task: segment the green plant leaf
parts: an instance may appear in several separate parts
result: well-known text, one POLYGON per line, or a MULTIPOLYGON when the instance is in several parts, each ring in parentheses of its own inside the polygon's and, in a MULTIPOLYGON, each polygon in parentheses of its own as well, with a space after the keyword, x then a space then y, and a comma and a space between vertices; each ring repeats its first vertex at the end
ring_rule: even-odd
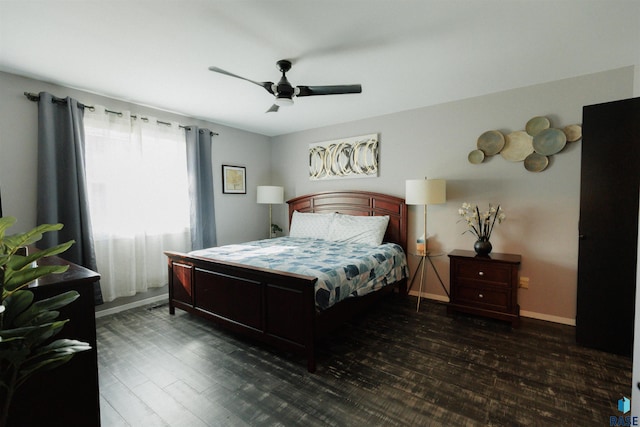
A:
POLYGON ((49 311, 44 311, 38 314, 32 318, 22 326, 36 326, 41 325, 46 323, 50 323, 54 321, 59 317, 60 313, 59 311, 51 310, 49 311))
POLYGON ((0 240, 4 240, 5 231, 9 228, 14 225, 16 221, 16 217, 3 217, 1 218, 0 219, 0 240))
POLYGON ((34 353, 34 357, 40 357, 45 354, 58 354, 75 353, 88 350, 92 348, 88 343, 77 340, 67 339, 59 339, 47 345, 42 347, 34 353))
POLYGON ((15 329, 0 330, 0 337, 3 341, 14 338, 21 338, 25 340, 25 343, 30 349, 42 343, 48 339, 56 335, 61 330, 68 320, 63 320, 40 325, 14 328, 15 329))
POLYGON ((87 343, 76 340, 64 339, 59 339, 37 350, 32 356, 25 360, 20 371, 20 376, 25 378, 20 380, 22 382, 30 375, 41 370, 50 370, 65 363, 73 357, 77 353, 90 350, 91 346, 87 343))
POLYGON ((76 291, 68 291, 53 297, 37 301, 31 305, 28 309, 23 312, 15 319, 14 324, 17 326, 25 326, 31 323, 33 319, 40 315, 41 313, 52 310, 56 310, 65 306, 74 301, 79 297, 79 293, 76 291))
MULTIPOLYGON (((3 253, 1 254, 0 255, 0 266, 2 266, 6 265, 9 260, 11 259, 11 255, 3 253)), ((0 248, 1 251, 3 249, 1 248, 0 248)))
POLYGON ((8 270, 5 271, 5 289, 10 292, 12 292, 36 279, 37 279, 48 274, 61 273, 68 270, 69 266, 65 265, 66 266, 39 266, 18 271, 8 270))
POLYGON ((13 250, 21 247, 30 245, 40 240, 44 232, 57 231, 63 228, 63 224, 44 224, 37 226, 31 230, 24 233, 4 237, 4 244, 13 250))
POLYGON ((30 265, 34 262, 44 257, 47 257, 59 254, 69 249, 75 242, 74 240, 70 240, 70 241, 60 244, 51 248, 32 252, 31 254, 27 256, 13 255, 6 265, 14 271, 18 271, 30 265))
POLYGON ((3 304, 5 307, 2 323, 2 327, 7 329, 15 327, 14 323, 14 319, 28 308, 31 304, 33 302, 34 296, 31 291, 23 290, 18 290, 4 299, 3 304))
POLYGON ((16 388, 23 384, 31 375, 40 370, 44 371, 53 369, 66 363, 73 357, 74 353, 70 353, 55 357, 51 357, 48 359, 44 359, 36 363, 26 365, 20 370, 19 377, 16 383, 16 388))
POLYGON ((61 321, 56 321, 49 324, 45 324, 36 326, 34 327, 38 328, 36 333, 27 334, 26 338, 28 339, 31 346, 33 348, 43 343, 47 340, 56 335, 61 331, 64 326, 68 321, 68 319, 61 321))

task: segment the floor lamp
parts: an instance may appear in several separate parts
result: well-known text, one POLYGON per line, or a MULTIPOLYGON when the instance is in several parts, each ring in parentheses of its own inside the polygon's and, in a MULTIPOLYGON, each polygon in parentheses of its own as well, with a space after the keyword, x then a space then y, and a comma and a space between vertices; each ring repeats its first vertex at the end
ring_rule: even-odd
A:
POLYGON ((284 201, 284 191, 283 187, 277 186, 257 186, 257 203, 262 204, 269 204, 269 231, 268 235, 270 239, 272 236, 272 204, 282 204, 284 201))
POLYGON ((418 255, 422 256, 421 265, 421 275, 417 306, 417 311, 419 311, 420 302, 424 280, 426 259, 428 255, 427 224, 427 206, 430 204, 441 204, 446 202, 446 180, 442 179, 425 179, 421 180, 406 180, 406 186, 405 203, 408 205, 423 205, 424 213, 424 226, 423 230, 424 246, 418 250, 418 255))

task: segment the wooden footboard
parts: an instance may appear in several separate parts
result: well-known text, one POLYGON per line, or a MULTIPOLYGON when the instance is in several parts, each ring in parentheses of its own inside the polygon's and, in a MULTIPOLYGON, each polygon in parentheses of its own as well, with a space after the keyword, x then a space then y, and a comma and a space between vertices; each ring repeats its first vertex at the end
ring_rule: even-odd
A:
POLYGON ((277 348, 302 355, 307 358, 307 369, 311 372, 315 372, 315 315, 314 286, 318 278, 275 271, 196 257, 174 252, 165 252, 168 258, 169 300, 170 313, 174 315, 176 307, 194 313, 218 323, 233 331, 238 332, 271 345, 277 348))

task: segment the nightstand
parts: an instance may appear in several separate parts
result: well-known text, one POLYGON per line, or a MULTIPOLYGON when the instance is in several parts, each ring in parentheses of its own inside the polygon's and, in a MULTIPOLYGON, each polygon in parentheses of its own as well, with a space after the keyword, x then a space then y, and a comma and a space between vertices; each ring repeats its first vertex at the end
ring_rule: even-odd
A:
POLYGON ((477 256, 475 252, 463 250, 455 250, 448 254, 450 258, 450 302, 447 307, 447 313, 456 311, 489 317, 510 322, 515 327, 519 327, 519 306, 517 302, 518 278, 518 271, 522 256, 513 254, 492 253, 487 256, 477 256))

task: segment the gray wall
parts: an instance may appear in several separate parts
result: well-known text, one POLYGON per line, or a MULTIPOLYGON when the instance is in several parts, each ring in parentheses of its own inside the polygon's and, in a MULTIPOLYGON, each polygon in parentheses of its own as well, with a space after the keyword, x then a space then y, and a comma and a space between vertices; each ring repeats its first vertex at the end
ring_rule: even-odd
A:
MULTIPOLYGON (((260 135, 140 106, 132 102, 111 99, 6 73, 0 73, 0 147, 0 182, 5 213, 19 218, 15 232, 35 226, 37 113, 36 105, 25 98, 23 92, 48 91, 58 96, 72 96, 86 104, 98 103, 114 110, 126 109, 139 114, 207 127, 221 134, 214 138, 214 168, 217 226, 220 245, 266 237, 268 208, 255 203, 256 186, 263 184, 284 185, 286 198, 323 190, 356 189, 376 191, 404 196, 404 180, 425 177, 447 179, 448 200, 446 205, 429 206, 428 223, 431 250, 445 254, 455 248, 472 249, 473 239, 458 220, 457 210, 463 201, 485 205, 490 202, 503 204, 508 220, 496 228, 492 240, 496 252, 518 253, 522 255, 521 276, 530 277, 529 289, 518 291, 523 315, 571 324, 575 323, 575 303, 577 272, 580 156, 580 142, 572 143, 552 158, 549 168, 539 174, 526 171, 521 163, 510 163, 498 155, 479 165, 468 164, 467 155, 476 145, 477 137, 486 130, 497 129, 506 133, 522 129, 531 116, 546 115, 557 128, 581 122, 582 106, 602 102, 632 97, 638 77, 638 66, 619 69, 358 121, 270 138, 260 135), (308 179, 308 144, 376 132, 380 135, 380 174, 377 178, 312 182, 308 179), (221 164, 247 166, 248 195, 228 195, 221 192, 221 164)), ((409 237, 412 242, 421 232, 421 207, 410 207, 409 237)), ((429 269, 426 293, 433 298, 445 299, 434 273, 429 269)), ((288 224, 286 204, 274 206, 274 220, 285 228, 288 224)), ((448 258, 444 255, 433 259, 441 275, 448 286, 448 258)), ((411 268, 415 268, 416 258, 410 257, 411 268)))
MULTIPOLYGON (((553 82, 370 119, 290 134, 272 138, 272 158, 274 183, 284 185, 287 198, 323 190, 356 189, 376 191, 403 196, 405 180, 426 177, 447 179, 447 204, 430 206, 428 210, 428 229, 431 250, 447 253, 454 249, 472 249, 474 240, 459 221, 457 210, 463 202, 478 203, 483 206, 500 203, 506 211, 507 221, 496 227, 492 239, 495 252, 522 254, 521 276, 530 277, 529 290, 519 290, 519 301, 524 315, 575 325, 581 141, 569 144, 562 152, 552 157, 549 167, 541 173, 527 172, 521 163, 508 162, 498 155, 479 165, 469 164, 467 154, 476 147, 477 137, 487 130, 496 129, 506 133, 523 129, 529 118, 540 115, 548 116, 556 128, 581 123, 583 105, 633 97, 634 66, 600 73, 553 82), (308 143, 378 132, 380 141, 380 173, 378 178, 308 181, 308 143)), ((409 242, 422 233, 422 207, 410 207, 409 242)), ((433 273, 429 271, 426 292, 432 297, 444 300, 445 296, 433 273)), ((444 255, 434 259, 439 272, 448 286, 448 258, 444 255)), ((277 212, 280 222, 287 224, 286 211, 283 206, 277 212)), ((411 267, 415 267, 416 259, 411 257, 411 267)))
POLYGON ((22 93, 46 91, 60 97, 72 96, 87 105, 99 104, 116 111, 126 110, 145 116, 152 116, 165 121, 177 121, 184 125, 190 124, 208 128, 220 134, 213 139, 214 156, 213 163, 218 240, 220 244, 225 244, 267 237, 268 210, 266 206, 256 204, 256 186, 262 184, 269 184, 271 167, 268 161, 270 150, 269 137, 219 125, 137 105, 133 102, 112 99, 11 74, 0 72, 0 166, 0 183, 4 215, 18 217, 18 223, 10 232, 24 231, 36 225, 36 194, 37 130, 37 105, 26 98, 22 93), (221 164, 245 166, 247 170, 247 195, 222 194, 221 164))

